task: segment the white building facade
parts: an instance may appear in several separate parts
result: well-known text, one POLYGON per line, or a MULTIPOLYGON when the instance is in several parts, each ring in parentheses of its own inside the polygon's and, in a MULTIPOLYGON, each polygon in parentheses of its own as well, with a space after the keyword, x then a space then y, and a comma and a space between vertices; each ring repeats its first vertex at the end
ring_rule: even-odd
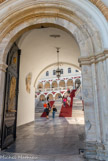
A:
POLYGON ((67 91, 68 90, 72 91, 70 90, 78 88, 81 86, 82 79, 81 76, 81 72, 78 68, 72 67, 74 66, 65 65, 61 64, 63 65, 60 65, 61 73, 61 75, 59 79, 57 78, 56 73, 56 68, 54 67, 48 68, 48 70, 44 71, 44 73, 38 78, 40 78, 36 84, 37 84, 36 91, 36 93, 35 93, 39 101, 40 100, 46 100, 49 95, 49 97, 50 100, 55 100, 60 95, 62 97, 64 96, 67 91))

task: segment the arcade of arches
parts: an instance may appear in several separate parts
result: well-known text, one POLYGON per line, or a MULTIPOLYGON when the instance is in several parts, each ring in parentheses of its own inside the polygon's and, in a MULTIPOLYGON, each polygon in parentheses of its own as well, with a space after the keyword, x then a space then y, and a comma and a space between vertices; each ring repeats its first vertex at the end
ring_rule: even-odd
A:
POLYGON ((70 91, 74 88, 76 89, 80 87, 81 83, 81 80, 80 79, 75 77, 77 79, 74 79, 74 81, 71 79, 61 80, 63 79, 56 81, 57 80, 50 82, 49 80, 49 82, 45 80, 47 82, 42 83, 44 82, 39 82, 38 86, 37 87, 36 94, 36 98, 38 94, 39 96, 39 100, 46 100, 49 95, 49 100, 53 100, 57 99, 57 95, 58 97, 57 93, 60 92, 59 94, 62 98, 64 94, 67 90, 71 90, 70 91))
MULTIPOLYGON (((82 94, 84 102, 85 134, 85 151, 84 156, 88 161, 97 160, 103 160, 107 161, 108 155, 108 78, 108 20, 106 15, 108 15, 107 0, 97 0, 96 3, 92 0, 91 1, 85 0, 66 0, 68 1, 60 0, 40 0, 36 1, 32 0, 8 0, 6 1, 1 1, 0 6, 0 123, 1 145, 2 149, 15 140, 16 136, 16 121, 18 126, 34 121, 34 100, 36 83, 40 73, 52 65, 56 65, 55 47, 61 47, 60 54, 60 63, 68 63, 80 69, 82 74, 82 94), (100 1, 104 5, 100 5, 100 1), (57 38, 58 34, 61 37, 57 38), (56 37, 50 35, 56 35, 56 37)), ((44 87, 42 83, 37 88, 50 88, 49 82, 47 82, 44 87)), ((58 87, 56 80, 51 86, 58 87)), ((64 88, 64 83, 62 82, 59 84, 64 88)), ((58 93, 56 97, 58 97, 58 93)), ((51 99, 52 95, 50 95, 51 99)))

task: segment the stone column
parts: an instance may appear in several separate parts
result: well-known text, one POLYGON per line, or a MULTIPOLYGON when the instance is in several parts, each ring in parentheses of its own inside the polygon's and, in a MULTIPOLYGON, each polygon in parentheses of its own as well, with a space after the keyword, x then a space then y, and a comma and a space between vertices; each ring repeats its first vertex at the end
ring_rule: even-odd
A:
POLYGON ((45 91, 45 82, 43 82, 43 91, 45 91))
POLYGON ((83 64, 82 67, 82 91, 84 103, 84 108, 85 124, 85 157, 88 159, 93 157, 94 160, 96 155, 95 151, 96 149, 97 136, 96 133, 97 135, 96 119, 98 119, 94 117, 96 117, 95 112, 96 112, 95 109, 96 108, 94 104, 94 96, 93 81, 94 79, 92 75, 92 66, 88 64, 87 66, 87 64, 83 64))
POLYGON ((82 90, 84 101, 85 120, 86 140, 85 139, 86 146, 85 157, 90 161, 93 159, 96 160, 107 160, 108 156, 108 54, 107 54, 104 52, 94 56, 88 57, 82 57, 79 61, 82 67, 82 90))
POLYGON ((67 91, 67 80, 65 80, 65 88, 67 91))
POLYGON ((0 63, 0 141, 1 139, 1 134, 2 122, 3 112, 4 98, 4 94, 5 80, 5 74, 7 66, 6 64, 2 63, 0 63))
POLYGON ((50 80, 50 91, 52 91, 52 82, 50 80))
POLYGON ((95 142, 96 140, 96 129, 95 118, 94 103, 94 96, 93 89, 92 78, 92 74, 91 70, 92 72, 91 66, 87 65, 83 65, 82 68, 82 91, 84 103, 84 107, 85 119, 85 124, 86 138, 86 142, 95 142))
POLYGON ((75 89, 75 79, 73 79, 73 89, 75 89))
POLYGON ((107 157, 108 159, 108 51, 105 51, 101 54, 100 55, 98 59, 97 68, 97 72, 98 82, 97 80, 98 86, 98 97, 99 107, 100 123, 101 138, 101 142, 102 143, 98 144, 97 156, 98 154, 97 158, 105 160, 107 157))
POLYGON ((60 80, 57 80, 58 89, 59 91, 59 84, 60 80))
POLYGON ((97 133, 96 134, 96 138, 97 142, 100 142, 101 141, 100 130, 99 114, 98 103, 97 88, 97 84, 96 71, 96 65, 94 62, 91 66, 92 70, 92 83, 93 87, 94 99, 94 108, 95 114, 96 128, 97 133))
POLYGON ((99 117, 100 127, 100 139, 101 139, 100 143, 97 144, 97 159, 102 160, 104 160, 108 158, 108 80, 106 79, 107 77, 106 78, 107 73, 105 59, 103 62, 103 57, 101 61, 100 61, 96 64, 97 74, 97 88, 98 104, 99 117))

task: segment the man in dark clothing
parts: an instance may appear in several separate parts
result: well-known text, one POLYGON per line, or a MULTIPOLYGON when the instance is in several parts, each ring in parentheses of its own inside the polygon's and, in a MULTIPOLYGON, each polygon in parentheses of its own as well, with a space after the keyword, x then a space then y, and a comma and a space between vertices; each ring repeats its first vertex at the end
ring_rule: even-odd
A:
POLYGON ((55 112, 57 112, 57 110, 54 104, 52 108, 53 108, 52 115, 52 117, 55 118, 55 112))
POLYGON ((51 107, 49 102, 48 105, 49 109, 51 112, 51 107))
POLYGON ((49 118, 49 114, 50 110, 48 106, 47 106, 45 110, 46 114, 46 118, 48 119, 49 118))

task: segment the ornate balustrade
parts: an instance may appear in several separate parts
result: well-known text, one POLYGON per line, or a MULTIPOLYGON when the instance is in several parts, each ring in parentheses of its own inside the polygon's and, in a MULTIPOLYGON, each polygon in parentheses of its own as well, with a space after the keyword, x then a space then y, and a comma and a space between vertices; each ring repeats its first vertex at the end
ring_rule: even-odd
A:
POLYGON ((44 92, 49 92, 56 91, 54 92, 61 91, 67 91, 67 89, 72 89, 74 87, 70 86, 66 86, 68 87, 60 87, 52 88, 38 89, 36 91, 37 93, 44 92))

